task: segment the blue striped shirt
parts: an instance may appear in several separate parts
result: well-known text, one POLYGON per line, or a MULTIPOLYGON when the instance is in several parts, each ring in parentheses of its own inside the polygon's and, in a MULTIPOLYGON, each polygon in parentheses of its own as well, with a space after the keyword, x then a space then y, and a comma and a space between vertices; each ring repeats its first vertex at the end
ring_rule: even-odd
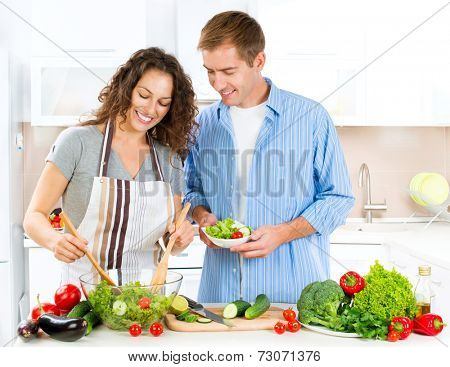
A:
MULTIPOLYGON (((277 88, 270 80, 265 81, 271 86, 266 108, 266 114, 256 142, 247 182, 246 224, 256 228, 267 224, 276 225, 303 216, 317 231, 313 234, 281 245, 265 258, 245 259, 227 249, 206 249, 198 299, 202 302, 228 302, 241 298, 252 302, 259 293, 265 293, 272 302, 296 303, 303 288, 312 281, 328 279, 329 275, 329 234, 338 226, 343 224, 354 203, 349 176, 340 144, 331 118, 321 105, 309 99, 277 88)), ((192 148, 185 165, 186 183, 185 201, 191 202, 193 208, 203 204, 220 219, 234 218, 238 211, 239 197, 236 167, 235 140, 228 106, 219 101, 202 111, 198 118, 200 129, 196 143, 192 148)))

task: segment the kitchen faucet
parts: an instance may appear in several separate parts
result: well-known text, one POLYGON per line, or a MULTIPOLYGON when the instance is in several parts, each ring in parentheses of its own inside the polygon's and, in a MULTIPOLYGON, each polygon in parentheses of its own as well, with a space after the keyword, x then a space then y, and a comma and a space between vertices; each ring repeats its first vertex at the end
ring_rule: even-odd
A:
POLYGON ((366 204, 362 207, 366 213, 366 219, 367 223, 372 223, 372 211, 377 210, 387 210, 386 199, 383 204, 375 204, 371 202, 371 190, 370 175, 369 170, 367 164, 363 163, 360 168, 359 173, 359 181, 358 186, 361 187, 366 186, 366 204))

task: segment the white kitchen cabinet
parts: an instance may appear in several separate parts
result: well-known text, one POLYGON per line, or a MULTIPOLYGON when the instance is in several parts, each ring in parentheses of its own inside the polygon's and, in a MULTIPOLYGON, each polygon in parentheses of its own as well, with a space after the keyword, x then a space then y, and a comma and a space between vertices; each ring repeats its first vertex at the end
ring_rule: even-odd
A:
POLYGON ((109 55, 115 54, 128 55, 137 50, 144 47, 146 43, 146 0, 127 1, 123 0, 114 1, 102 0, 91 1, 87 0, 69 0, 65 1, 53 0, 32 0, 32 16, 31 23, 39 32, 32 32, 32 56, 64 56, 62 49, 72 54, 76 57, 88 53, 93 53, 109 55))
POLYGON ((197 299, 200 282, 202 269, 200 268, 195 269, 189 268, 191 269, 170 269, 183 275, 182 283, 180 287, 179 294, 184 295, 190 298, 195 300, 197 299))
POLYGON ((80 123, 80 117, 87 119, 92 111, 100 106, 98 96, 119 67, 126 62, 126 58, 114 57, 90 57, 82 56, 74 60, 68 57, 34 57, 31 61, 31 126, 70 126, 80 123))
POLYGON ((4 316, 12 315, 12 307, 11 303, 12 298, 11 285, 10 264, 7 262, 0 262, 0 277, 1 281, 0 285, 0 289, 2 296, 2 300, 0 303, 0 314, 4 317, 0 324, 0 347, 6 343, 12 338, 14 325, 13 326, 14 321, 9 317, 4 316))
POLYGON ((41 247, 37 248, 28 248, 29 254, 29 290, 30 308, 37 304, 36 298, 39 293, 41 302, 49 302, 54 303, 54 294, 61 284, 61 262, 56 259, 51 251, 48 250, 41 247))
POLYGON ((391 2, 329 1, 313 2, 305 0, 296 1, 290 0, 271 1, 253 0, 255 16, 265 32, 267 61, 263 74, 269 76, 278 86, 321 102, 329 112, 336 125, 347 126, 359 125, 400 126, 450 126, 450 93, 448 87, 450 83, 450 23, 447 9, 424 21, 444 5, 437 0, 413 3, 404 1, 391 2))
POLYGON ((348 271, 355 271, 363 276, 368 273, 370 269, 370 266, 374 264, 375 260, 379 260, 383 265, 386 261, 386 251, 384 246, 380 244, 356 244, 334 243, 330 243, 330 278, 336 281, 338 281, 343 274, 348 271))

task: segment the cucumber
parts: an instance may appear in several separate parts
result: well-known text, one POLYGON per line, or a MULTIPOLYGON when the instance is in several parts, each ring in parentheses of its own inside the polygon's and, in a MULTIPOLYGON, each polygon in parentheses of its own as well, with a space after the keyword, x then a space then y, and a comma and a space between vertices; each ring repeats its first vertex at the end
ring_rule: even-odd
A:
POLYGON ((242 236, 246 237, 251 235, 251 228, 249 226, 245 226, 240 228, 239 227, 239 231, 244 235, 242 236))
POLYGON ((86 300, 80 302, 72 308, 72 309, 67 315, 67 317, 71 318, 82 317, 89 313, 91 311, 92 307, 90 303, 86 300))
POLYGON ((194 314, 190 314, 186 316, 183 321, 190 323, 196 322, 199 318, 199 316, 194 314))
POLYGON ((100 319, 97 314, 94 313, 94 311, 91 311, 82 317, 88 322, 87 330, 85 335, 89 335, 92 330, 96 325, 100 323, 101 320, 100 319))
POLYGON ((251 307, 251 304, 243 300, 237 300, 235 301, 230 303, 226 305, 223 311, 223 317, 229 319, 230 319, 244 315, 246 310, 250 307, 251 307))
POLYGON ((204 324, 212 322, 212 320, 208 318, 203 317, 199 317, 197 320, 198 323, 202 323, 204 324))
POLYGON ((180 314, 176 316, 176 319, 180 321, 185 321, 185 318, 189 315, 191 314, 189 310, 187 310, 185 311, 180 314))
POLYGON ((264 294, 261 294, 256 297, 255 303, 245 311, 245 318, 248 319, 254 319, 260 316, 268 310, 270 306, 270 301, 268 297, 264 294))

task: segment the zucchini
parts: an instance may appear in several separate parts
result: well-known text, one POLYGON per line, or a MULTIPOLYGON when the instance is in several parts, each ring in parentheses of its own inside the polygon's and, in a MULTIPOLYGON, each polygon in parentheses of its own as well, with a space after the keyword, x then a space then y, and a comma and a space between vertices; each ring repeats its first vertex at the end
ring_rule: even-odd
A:
POLYGON ((212 320, 208 318, 203 317, 199 317, 196 321, 199 323, 203 323, 204 324, 212 322, 212 320))
POLYGON ((251 307, 251 304, 243 300, 237 300, 235 301, 230 303, 226 305, 223 311, 223 317, 229 319, 230 319, 244 315, 246 310, 250 307, 251 307))
POLYGON ((93 312, 95 311, 91 311, 82 317, 88 322, 87 330, 85 335, 89 335, 93 328, 98 324, 99 324, 101 320, 100 319, 96 313, 93 312))
POLYGON ((83 317, 90 312, 92 308, 90 303, 86 300, 80 302, 72 308, 72 309, 67 315, 68 319, 69 318, 83 317))
POLYGON ((270 301, 268 297, 264 294, 261 294, 256 297, 255 303, 245 311, 245 318, 248 319, 254 319, 260 316, 268 310, 270 306, 270 301))

